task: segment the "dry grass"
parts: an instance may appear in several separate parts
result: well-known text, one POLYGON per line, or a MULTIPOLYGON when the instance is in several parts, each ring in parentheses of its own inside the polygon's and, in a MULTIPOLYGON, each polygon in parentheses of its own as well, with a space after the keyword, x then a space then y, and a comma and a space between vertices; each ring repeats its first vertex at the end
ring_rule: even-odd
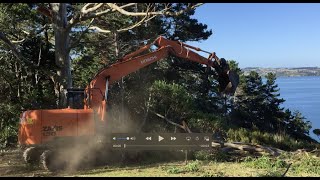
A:
MULTIPOLYGON (((138 164, 124 165, 120 164, 100 167, 96 167, 95 169, 70 172, 51 173, 44 170, 37 166, 28 166, 22 162, 21 154, 17 151, 9 151, 11 152, 0 153, 0 176, 14 176, 18 177, 25 176, 63 176, 106 177, 183 177, 189 176, 198 177, 247 177, 270 176, 276 176, 285 172, 285 168, 277 169, 276 173, 270 169, 260 169, 252 167, 248 167, 245 163, 229 162, 201 161, 190 161, 188 165, 181 161, 161 163, 138 164)), ((319 177, 320 174, 316 173, 295 172, 291 168, 285 176, 312 177, 319 177)))

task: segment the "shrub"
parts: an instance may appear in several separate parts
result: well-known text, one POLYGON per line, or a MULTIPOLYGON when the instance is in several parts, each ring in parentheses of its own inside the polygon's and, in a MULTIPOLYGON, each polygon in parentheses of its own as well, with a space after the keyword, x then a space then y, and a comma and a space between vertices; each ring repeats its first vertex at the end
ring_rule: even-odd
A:
POLYGON ((267 156, 262 156, 258 158, 247 157, 244 161, 244 164, 250 167, 260 169, 271 169, 286 168, 288 165, 285 161, 279 158, 277 158, 273 159, 267 156))
POLYGON ((195 159, 198 160, 211 160, 219 162, 223 162, 231 160, 230 159, 231 155, 227 154, 226 152, 218 151, 213 152, 211 151, 196 151, 194 154, 195 159))
POLYGON ((185 166, 185 170, 188 172, 195 172, 199 171, 200 167, 199 169, 200 163, 201 162, 197 160, 189 163, 185 166))
POLYGON ((312 149, 316 147, 316 144, 314 144, 301 140, 297 140, 289 136, 290 135, 274 134, 268 133, 255 130, 256 131, 250 131, 246 129, 242 128, 238 128, 240 129, 229 129, 227 133, 227 137, 228 141, 240 141, 246 143, 251 143, 272 146, 283 150, 287 150, 287 151, 291 150, 293 151, 298 149, 305 148, 312 149))
POLYGON ((173 174, 177 174, 183 172, 183 170, 177 167, 174 166, 169 168, 168 167, 167 172, 173 174))
MULTIPOLYGON (((298 156, 299 160, 294 162, 291 167, 293 171, 297 172, 297 173, 301 172, 308 173, 313 173, 320 174, 320 159, 318 158, 307 155, 298 156)), ((296 156, 295 158, 297 158, 296 156)))
POLYGON ((206 172, 200 177, 223 177, 226 175, 222 172, 212 173, 206 172))

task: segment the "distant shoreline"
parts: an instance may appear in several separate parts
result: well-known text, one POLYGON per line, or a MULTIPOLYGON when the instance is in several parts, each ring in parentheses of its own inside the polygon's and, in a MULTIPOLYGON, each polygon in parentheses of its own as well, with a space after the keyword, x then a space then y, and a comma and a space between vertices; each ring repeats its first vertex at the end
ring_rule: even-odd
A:
POLYGON ((247 67, 242 69, 242 70, 246 76, 247 75, 251 72, 249 71, 255 71, 261 76, 265 76, 266 74, 271 72, 276 74, 277 77, 293 77, 312 76, 320 76, 320 68, 318 67, 307 67, 289 68, 270 68, 252 67, 247 67))

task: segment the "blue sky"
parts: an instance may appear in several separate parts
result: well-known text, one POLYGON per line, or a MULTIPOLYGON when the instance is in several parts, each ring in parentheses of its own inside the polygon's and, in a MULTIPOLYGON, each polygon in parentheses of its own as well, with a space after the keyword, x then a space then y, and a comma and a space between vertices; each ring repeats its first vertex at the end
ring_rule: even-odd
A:
POLYGON ((220 58, 231 59, 236 60, 239 64, 240 68, 249 67, 289 67, 316 66, 320 67, 320 3, 207 3, 197 8, 194 17, 200 22, 208 25, 208 29, 212 29, 213 33, 208 39, 201 42, 186 42, 189 44, 208 51, 215 51, 220 58))

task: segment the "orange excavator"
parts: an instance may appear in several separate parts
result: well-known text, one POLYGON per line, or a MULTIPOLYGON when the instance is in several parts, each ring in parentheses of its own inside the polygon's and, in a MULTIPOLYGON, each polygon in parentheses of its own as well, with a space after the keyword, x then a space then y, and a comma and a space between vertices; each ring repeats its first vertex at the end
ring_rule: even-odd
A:
MULTIPOLYGON (((221 92, 233 95, 239 82, 239 76, 234 72, 230 70, 227 62, 223 59, 219 59, 215 53, 211 53, 178 41, 172 41, 160 36, 156 40, 132 53, 125 56, 114 64, 100 70, 85 89, 68 89, 68 102, 70 102, 68 108, 60 109, 27 110, 21 114, 18 139, 20 145, 24 150, 23 154, 24 160, 28 163, 37 163, 41 162, 44 167, 49 170, 53 170, 58 167, 62 167, 61 162, 68 163, 68 159, 69 155, 65 156, 59 155, 58 151, 66 153, 69 147, 74 148, 81 144, 87 146, 91 143, 96 140, 100 142, 107 141, 103 137, 108 133, 107 114, 108 91, 109 86, 129 74, 171 55, 178 57, 182 59, 199 63, 205 65, 209 68, 214 68, 218 75, 218 80, 221 92), (200 55, 194 51, 202 51, 209 54, 208 59, 200 55), (79 106, 80 102, 76 103, 72 100, 81 97, 83 105, 79 106), (58 157, 63 157, 59 164, 52 162, 58 157), (154 45, 158 48, 150 52, 150 47, 154 45)), ((69 154, 75 154, 74 149, 69 154)), ((79 146, 78 150, 85 146, 79 146)))

